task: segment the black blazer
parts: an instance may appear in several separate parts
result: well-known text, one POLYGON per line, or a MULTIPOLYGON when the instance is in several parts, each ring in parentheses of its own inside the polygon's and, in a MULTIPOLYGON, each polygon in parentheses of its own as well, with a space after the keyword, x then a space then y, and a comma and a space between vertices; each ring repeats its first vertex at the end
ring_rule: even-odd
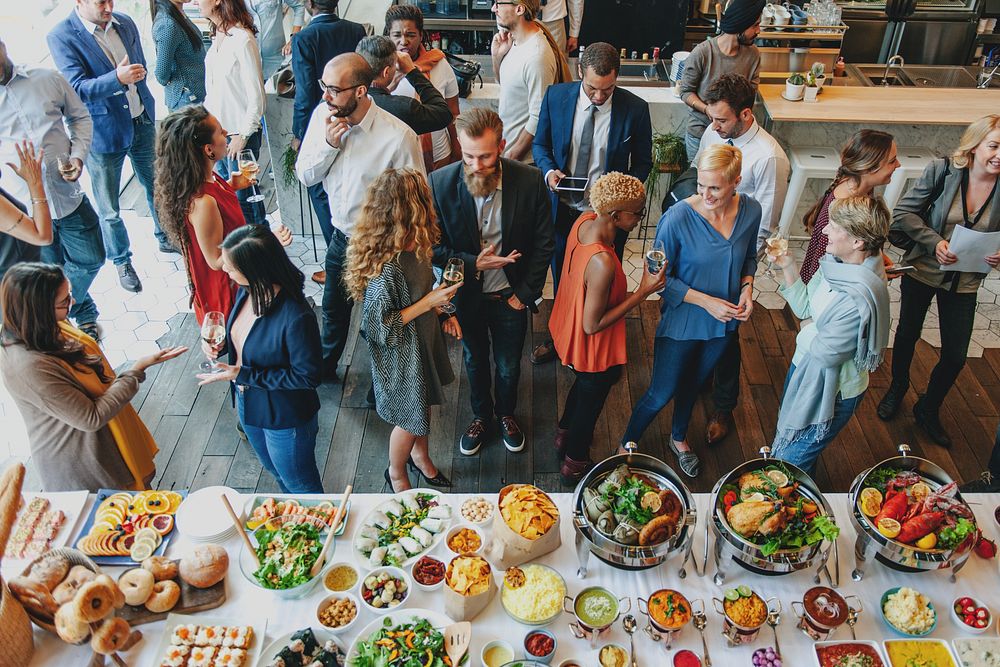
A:
POLYGON ((444 129, 453 121, 452 113, 442 95, 418 69, 414 68, 405 77, 413 87, 419 98, 417 99, 401 95, 394 95, 381 88, 370 87, 368 93, 374 103, 406 123, 417 135, 444 129))
MULTIPOLYGON (((501 157, 502 172, 501 191, 501 246, 496 253, 506 255, 515 249, 522 253, 520 259, 504 268, 508 281, 519 300, 533 312, 537 312, 536 301, 541 295, 554 247, 554 237, 548 193, 540 171, 535 167, 501 157)), ((464 181, 464 163, 460 161, 431 172, 429 180, 442 237, 434 249, 433 264, 444 267, 450 258, 459 256, 465 263, 464 284, 455 297, 456 307, 476 307, 483 287, 475 266, 477 256, 482 250, 475 202, 464 181)))

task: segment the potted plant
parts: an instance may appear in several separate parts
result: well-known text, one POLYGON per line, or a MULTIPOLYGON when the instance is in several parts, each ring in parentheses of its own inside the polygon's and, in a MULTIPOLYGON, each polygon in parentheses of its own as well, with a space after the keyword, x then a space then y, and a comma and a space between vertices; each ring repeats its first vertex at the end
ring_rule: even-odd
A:
POLYGON ((819 87, 816 78, 811 70, 806 77, 806 83, 804 91, 804 102, 816 102, 819 91, 819 87))
POLYGON ((806 82, 804 76, 800 73, 792 73, 786 80, 785 98, 794 101, 801 100, 803 96, 806 82))
POLYGON ((818 88, 822 88, 825 83, 826 78, 825 73, 825 65, 821 62, 814 62, 810 69, 810 73, 814 78, 818 88))
POLYGON ((688 166, 687 154, 684 139, 680 134, 670 132, 666 133, 654 132, 652 140, 652 167, 645 183, 647 193, 652 194, 657 186, 661 173, 679 174, 685 171, 688 166))

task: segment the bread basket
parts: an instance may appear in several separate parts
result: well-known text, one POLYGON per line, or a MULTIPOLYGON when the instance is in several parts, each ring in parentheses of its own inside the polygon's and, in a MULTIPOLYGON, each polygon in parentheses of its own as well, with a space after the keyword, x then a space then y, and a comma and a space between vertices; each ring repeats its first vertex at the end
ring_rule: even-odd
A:
MULTIPOLYGON (((0 576, 0 641, 4 654, 13 658, 17 664, 26 664, 30 662, 34 652, 32 631, 28 614, 0 576)), ((22 484, 25 470, 23 465, 17 464, 8 469, 0 478, 0 555, 3 554, 15 521, 20 501, 22 484)))
MULTIPOLYGON (((26 576, 37 562, 43 558, 55 556, 60 556, 66 559, 70 568, 77 565, 82 565, 96 574, 101 574, 101 569, 94 561, 77 549, 66 547, 60 547, 46 552, 34 560, 22 571, 22 576, 26 576)), ((57 634, 56 627, 52 621, 26 610, 26 613, 32 622, 53 634, 57 634)), ((89 638, 79 644, 87 643, 89 638)))

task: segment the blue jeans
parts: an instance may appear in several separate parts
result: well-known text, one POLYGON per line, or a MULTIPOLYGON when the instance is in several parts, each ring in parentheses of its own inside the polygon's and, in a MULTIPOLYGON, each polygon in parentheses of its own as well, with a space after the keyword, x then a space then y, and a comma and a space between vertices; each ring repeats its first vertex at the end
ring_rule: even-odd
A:
POLYGON ((120 214, 121 169, 127 155, 135 173, 145 191, 148 205, 153 218, 155 238, 162 243, 168 239, 160 227, 153 203, 153 167, 155 156, 155 126, 145 112, 134 120, 134 137, 131 146, 126 150, 110 153, 90 153, 86 163, 90 170, 96 208, 99 215, 106 255, 116 266, 130 263, 132 255, 128 233, 120 214))
MULTIPOLYGON (((246 201, 254 192, 252 187, 235 191, 245 219, 248 224, 267 224, 263 201, 253 203, 246 201)), ((233 172, 238 170, 238 162, 225 157, 216 163, 216 171, 224 179, 228 180, 233 172)), ((248 149, 253 151, 255 157, 259 160, 262 141, 262 130, 258 130, 249 138, 244 146, 244 150, 248 149)), ((262 169, 258 174, 259 179, 262 174, 262 169)))
POLYGON ((70 283, 72 297, 75 302, 69 313, 78 325, 97 322, 98 310, 88 290, 105 260, 105 251, 99 218, 85 195, 77 209, 62 218, 52 220, 53 232, 52 244, 41 248, 40 255, 43 262, 61 265, 70 283))
POLYGON ((685 136, 685 145, 687 157, 689 162, 693 162, 696 155, 697 155, 700 145, 701 137, 686 133, 685 136))
POLYGON ((685 439, 693 409, 699 389, 717 364, 732 337, 738 335, 737 331, 722 337, 705 340, 676 340, 664 337, 655 337, 653 365, 650 387, 636 404, 621 442, 637 442, 657 415, 670 401, 674 400, 672 435, 674 440, 680 442, 685 439))
MULTIPOLYGON (((816 462, 820 455, 826 447, 841 431, 853 415, 865 392, 860 395, 844 400, 838 392, 835 402, 832 421, 826 434, 822 437, 817 437, 817 429, 816 425, 811 426, 802 433, 792 442, 780 447, 776 447, 772 454, 777 458, 797 466, 810 475, 814 475, 816 462)), ((783 397, 795 369, 794 363, 789 369, 783 388, 783 397)))
POLYGON ((318 429, 318 418, 315 414, 309 421, 294 428, 276 429, 267 429, 247 424, 244 418, 244 400, 242 392, 236 391, 238 415, 248 440, 265 470, 274 476, 283 493, 323 493, 321 477, 317 467, 314 451, 318 429))
POLYGON ((325 262, 326 280, 323 293, 322 306, 322 324, 323 372, 325 377, 331 377, 335 374, 350 332, 351 314, 355 303, 345 289, 341 279, 343 271, 346 266, 346 251, 349 239, 339 230, 334 230, 326 253, 325 262))
POLYGON ((505 298, 492 298, 484 295, 479 299, 478 306, 473 306, 477 297, 471 295, 459 306, 456 313, 463 332, 464 356, 470 387, 470 396, 473 413, 477 417, 487 420, 493 416, 514 416, 516 407, 521 355, 527 329, 527 308, 517 311, 508 305, 505 298), (491 342, 493 361, 497 367, 491 395, 491 373, 490 352, 491 342))

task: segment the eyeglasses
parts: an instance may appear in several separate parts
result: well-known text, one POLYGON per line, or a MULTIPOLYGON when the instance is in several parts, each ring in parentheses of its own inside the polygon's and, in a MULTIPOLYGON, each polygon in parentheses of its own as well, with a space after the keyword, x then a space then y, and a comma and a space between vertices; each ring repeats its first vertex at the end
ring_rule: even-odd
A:
POLYGON ((55 309, 68 309, 72 307, 73 303, 73 298, 71 294, 67 294, 65 298, 60 300, 55 303, 55 309))
POLYGON ((328 93, 332 96, 336 96, 346 91, 355 89, 365 84, 357 83, 344 88, 338 88, 338 87, 326 84, 320 79, 318 83, 324 95, 328 93))
POLYGON ((645 217, 647 212, 647 207, 645 207, 638 212, 626 210, 619 210, 616 212, 622 213, 622 212, 631 214, 641 219, 645 217))
POLYGON ((516 6, 522 3, 518 1, 506 1, 494 0, 492 4, 493 6, 497 6, 508 5, 516 6))

